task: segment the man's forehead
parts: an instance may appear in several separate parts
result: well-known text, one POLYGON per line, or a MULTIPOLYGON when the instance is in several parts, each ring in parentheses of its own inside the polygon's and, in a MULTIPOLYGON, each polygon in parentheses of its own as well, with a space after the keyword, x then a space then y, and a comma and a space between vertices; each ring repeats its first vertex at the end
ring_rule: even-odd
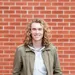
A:
POLYGON ((42 27, 44 26, 39 23, 32 23, 31 28, 44 28, 42 27))

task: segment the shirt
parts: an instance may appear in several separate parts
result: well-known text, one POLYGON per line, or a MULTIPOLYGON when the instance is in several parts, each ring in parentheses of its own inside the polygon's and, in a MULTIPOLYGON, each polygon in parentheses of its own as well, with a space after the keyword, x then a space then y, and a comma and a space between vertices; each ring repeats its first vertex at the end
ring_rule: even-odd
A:
POLYGON ((46 47, 43 47, 38 50, 30 46, 28 47, 31 48, 35 54, 35 58, 34 67, 33 75, 46 75, 47 73, 45 65, 43 61, 42 54, 42 50, 46 47))

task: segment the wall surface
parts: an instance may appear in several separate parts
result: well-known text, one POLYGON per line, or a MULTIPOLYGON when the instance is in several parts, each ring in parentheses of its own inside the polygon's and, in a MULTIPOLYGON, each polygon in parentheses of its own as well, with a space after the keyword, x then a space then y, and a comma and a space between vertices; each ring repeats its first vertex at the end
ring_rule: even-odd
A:
POLYGON ((51 31, 51 42, 54 43, 55 46, 57 46, 58 50, 59 57, 62 71, 63 71, 63 75, 75 75, 75 0, 0 0, 0 75, 12 75, 13 62, 14 56, 15 51, 17 46, 23 43, 24 36, 25 30, 27 23, 33 19, 34 18, 41 18, 45 20, 48 24, 51 31))

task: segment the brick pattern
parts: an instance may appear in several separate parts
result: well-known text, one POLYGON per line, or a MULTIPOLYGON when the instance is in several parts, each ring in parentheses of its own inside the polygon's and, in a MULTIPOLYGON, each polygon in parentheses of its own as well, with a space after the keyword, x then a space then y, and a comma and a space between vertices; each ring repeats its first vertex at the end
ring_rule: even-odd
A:
POLYGON ((51 31, 51 39, 50 41, 55 44, 56 47, 57 45, 59 57, 60 58, 60 62, 63 73, 63 75, 75 75, 75 0, 0 0, 0 75, 12 75, 13 62, 14 56, 15 51, 17 46, 23 43, 23 41, 25 34, 25 28, 28 22, 32 20, 30 19, 37 18, 41 18, 45 20, 48 24, 51 31))

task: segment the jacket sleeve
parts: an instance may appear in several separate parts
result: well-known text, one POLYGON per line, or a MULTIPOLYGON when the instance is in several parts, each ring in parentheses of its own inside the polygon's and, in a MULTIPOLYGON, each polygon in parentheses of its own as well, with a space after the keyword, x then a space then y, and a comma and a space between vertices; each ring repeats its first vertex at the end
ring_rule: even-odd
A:
POLYGON ((53 71, 53 75, 62 75, 62 72, 60 66, 59 60, 56 47, 55 46, 54 55, 54 60, 53 71))
POLYGON ((13 70, 13 75, 20 75, 20 73, 22 65, 21 53, 19 49, 17 47, 14 59, 13 70))

